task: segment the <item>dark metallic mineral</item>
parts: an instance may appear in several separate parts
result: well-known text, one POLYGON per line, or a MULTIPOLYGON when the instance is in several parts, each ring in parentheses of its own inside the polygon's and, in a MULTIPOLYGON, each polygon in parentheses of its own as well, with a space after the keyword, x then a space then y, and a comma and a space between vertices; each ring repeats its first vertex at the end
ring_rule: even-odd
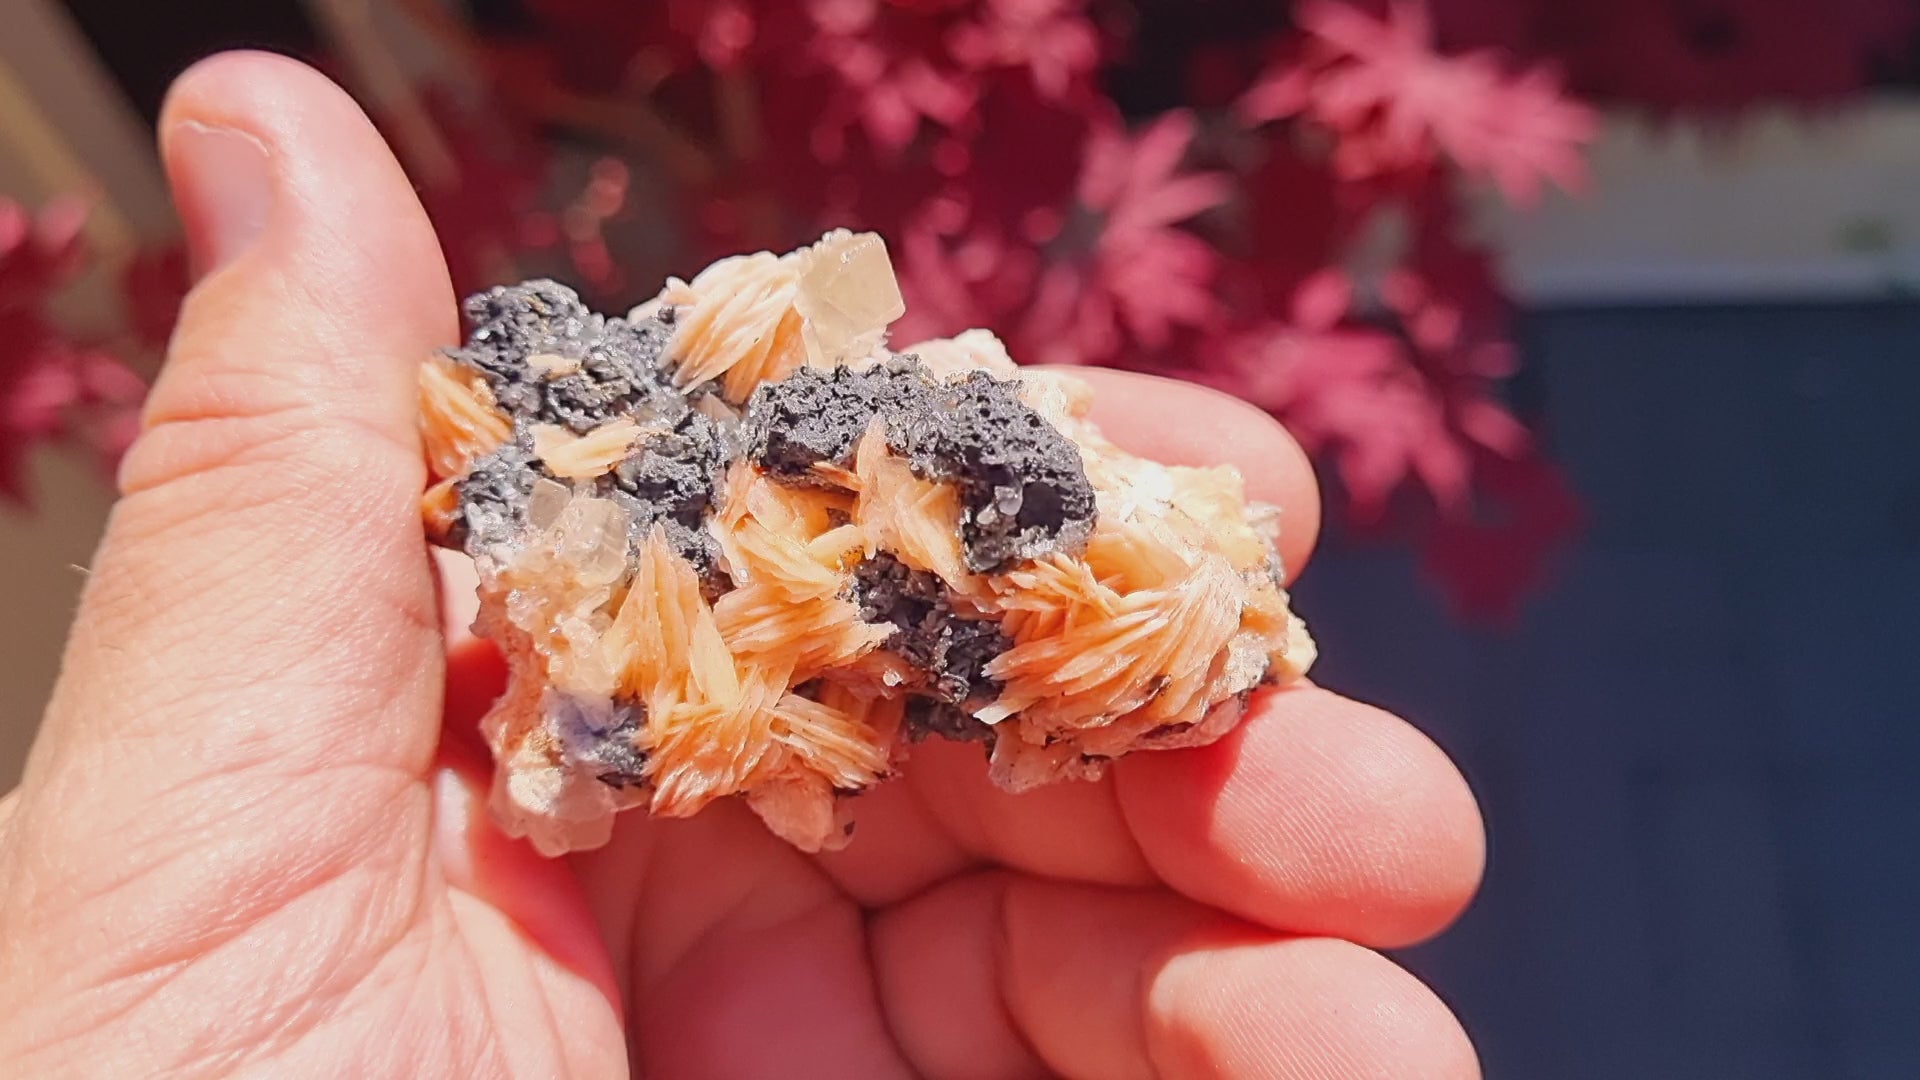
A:
POLYGON ((703 526, 703 518, 714 503, 715 490, 726 468, 726 451, 713 422, 698 412, 686 411, 671 433, 646 438, 635 452, 598 481, 597 487, 620 506, 631 520, 630 537, 636 548, 657 524, 664 529, 670 545, 699 571, 710 600, 731 585, 719 568, 716 544, 703 526))
POLYGON ((853 601, 860 607, 863 619, 871 623, 891 622, 897 629, 883 645, 922 672, 926 682, 917 690, 925 696, 953 705, 983 704, 997 693, 997 684, 982 671, 988 662, 1012 645, 993 620, 961 618, 952 610, 944 584, 934 575, 906 567, 890 554, 882 552, 861 563, 854 572, 853 601))
POLYGON ((889 445, 907 459, 919 476, 956 485, 963 503, 962 539, 970 571, 988 572, 1018 561, 1079 547, 1091 531, 1095 513, 1094 495, 1076 446, 1019 398, 1019 384, 976 373, 942 386, 911 356, 860 373, 843 368, 824 373, 806 369, 756 391, 748 409, 752 459, 774 476, 803 477, 817 462, 848 466, 855 445, 876 415, 886 419, 889 445))
POLYGON ((683 408, 683 404, 667 387, 659 358, 672 334, 670 310, 637 323, 591 314, 573 291, 551 281, 540 280, 497 288, 468 298, 463 308, 473 328, 466 345, 448 354, 456 361, 483 374, 501 407, 518 420, 561 424, 581 435, 642 402, 655 401, 683 408), (550 356, 573 365, 572 370, 546 371, 528 365, 529 357, 550 356))
POLYGON ((961 529, 969 570, 983 573, 1058 550, 1076 550, 1092 531, 1096 500, 1077 447, 1019 398, 1019 385, 975 371, 952 383, 934 388, 893 426, 891 440, 921 476, 957 485, 965 508, 961 529))
POLYGON ((688 411, 670 433, 646 438, 635 452, 615 467, 611 475, 613 485, 647 507, 642 525, 661 519, 672 519, 696 528, 713 503, 714 490, 726 466, 725 452, 712 421, 700 413, 688 411))
POLYGON ((525 526, 528 500, 535 481, 546 473, 532 452, 530 437, 522 435, 475 462, 468 473, 454 485, 458 507, 448 541, 474 556, 514 539, 525 526))
POLYGON ((849 466, 855 445, 877 414, 896 415, 908 401, 919 399, 932 386, 923 366, 896 361, 882 367, 859 372, 843 367, 824 372, 804 367, 779 382, 762 385, 748 404, 749 452, 753 461, 774 476, 803 477, 817 463, 849 466))

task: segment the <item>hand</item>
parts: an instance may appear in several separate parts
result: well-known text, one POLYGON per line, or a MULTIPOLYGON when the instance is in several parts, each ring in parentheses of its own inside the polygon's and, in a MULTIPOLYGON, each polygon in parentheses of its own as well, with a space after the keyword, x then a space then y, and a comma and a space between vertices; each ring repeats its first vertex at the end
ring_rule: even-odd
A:
MULTIPOLYGON (((1368 948, 1411 943, 1447 925, 1475 889, 1483 859, 1481 826, 1463 781, 1434 746, 1394 717, 1310 687, 1256 697, 1244 725, 1217 746, 1127 758, 1103 781, 1011 797, 989 787, 977 746, 919 745, 901 780, 859 798, 857 839, 846 852, 811 859, 774 840, 736 803, 678 822, 627 814, 607 849, 549 862, 495 830, 482 811, 486 764, 469 737, 499 661, 470 637, 445 634, 416 505, 424 474, 414 427, 414 365, 431 349, 456 341, 456 308, 434 235, 397 163, 347 96, 291 60, 233 54, 200 64, 176 85, 161 124, 164 155, 201 278, 187 302, 76 620, 62 675, 20 789, 0 805, 0 1068, 10 1076, 545 1076, 761 1077, 1470 1077, 1478 1070, 1464 1034, 1428 990, 1368 948)), ((1096 372, 1108 433, 1169 461, 1236 461, 1258 496, 1286 506, 1293 566, 1311 545, 1318 507, 1300 451, 1260 413, 1195 387, 1096 372)))

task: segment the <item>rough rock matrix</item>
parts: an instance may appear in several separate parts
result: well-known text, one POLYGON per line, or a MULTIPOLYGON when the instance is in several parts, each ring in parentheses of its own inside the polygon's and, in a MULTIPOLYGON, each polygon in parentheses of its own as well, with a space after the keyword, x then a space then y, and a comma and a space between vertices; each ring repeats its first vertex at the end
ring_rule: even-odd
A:
POLYGON ((742 796, 778 834, 807 851, 840 846, 851 832, 844 799, 889 776, 919 739, 972 740, 988 748, 991 777, 1007 790, 1099 774, 1107 761, 1135 750, 1206 744, 1231 729, 1246 691, 1301 677, 1314 647, 1277 581, 1277 510, 1247 502, 1234 469, 1160 466, 1115 448, 1085 419, 1091 390, 1068 374, 1021 371, 985 330, 893 350, 884 335, 905 309, 879 237, 838 232, 785 257, 762 253, 725 259, 620 319, 590 313, 573 292, 548 280, 495 289, 467 301, 468 343, 421 366, 422 426, 434 483, 422 500, 431 537, 472 556, 481 577, 478 631, 503 647, 511 682, 482 724, 497 761, 493 810, 507 828, 550 854, 604 843, 619 809, 686 817, 718 797, 742 796))

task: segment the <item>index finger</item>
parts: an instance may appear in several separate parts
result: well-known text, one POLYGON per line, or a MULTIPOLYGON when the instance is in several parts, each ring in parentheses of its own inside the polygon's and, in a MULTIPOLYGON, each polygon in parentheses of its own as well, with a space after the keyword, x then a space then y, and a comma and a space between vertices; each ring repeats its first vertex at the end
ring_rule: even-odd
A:
POLYGON ((1108 438, 1131 453, 1169 465, 1196 466, 1232 465, 1244 476, 1247 498, 1281 507, 1280 555, 1289 581, 1298 575, 1315 547, 1321 524, 1320 492, 1309 459, 1298 443, 1268 413, 1225 393, 1192 383, 1137 373, 1087 368, 1060 369, 1088 382, 1095 389, 1091 418, 1108 438))

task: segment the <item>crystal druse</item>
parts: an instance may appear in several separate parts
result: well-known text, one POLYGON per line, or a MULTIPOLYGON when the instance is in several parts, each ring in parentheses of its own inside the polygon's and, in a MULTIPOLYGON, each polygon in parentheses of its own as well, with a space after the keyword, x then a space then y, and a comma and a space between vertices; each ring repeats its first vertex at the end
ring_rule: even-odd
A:
POLYGON ((480 579, 479 633, 497 642, 510 662, 510 684, 481 725, 496 758, 495 816, 548 854, 603 844, 620 809, 685 817, 717 798, 740 796, 780 835, 806 851, 840 846, 850 833, 846 798, 888 778, 922 739, 968 740, 984 746, 992 779, 1009 791, 1098 773, 1126 752, 1206 744, 1232 727, 1247 691, 1301 677, 1314 650, 1279 581, 1277 509, 1249 502, 1234 469, 1162 466, 1115 447, 1089 422, 1090 387, 1070 374, 1020 370, 985 330, 897 348, 885 334, 905 308, 880 238, 838 231, 797 252, 729 257, 620 318, 591 313, 569 289, 545 280, 496 289, 467 301, 468 342, 421 366, 422 428, 434 482, 422 499, 430 536, 473 557, 480 579))

